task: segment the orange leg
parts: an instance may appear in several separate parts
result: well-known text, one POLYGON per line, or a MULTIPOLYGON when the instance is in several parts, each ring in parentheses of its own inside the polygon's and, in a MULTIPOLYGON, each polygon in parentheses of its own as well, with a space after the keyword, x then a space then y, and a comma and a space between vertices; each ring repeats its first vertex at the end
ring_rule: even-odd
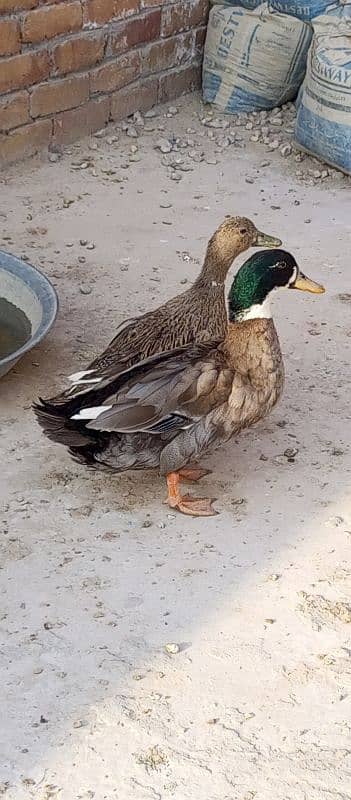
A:
POLYGON ((181 473, 175 472, 169 473, 167 476, 167 483, 168 493, 167 502, 171 508, 176 508, 182 513, 193 516, 212 516, 218 513, 212 506, 212 500, 209 498, 196 498, 189 495, 180 495, 180 477, 181 473))
POLYGON ((181 469, 178 473, 181 479, 195 482, 199 480, 212 472, 212 471, 208 469, 204 469, 194 465, 195 466, 189 466, 181 469))

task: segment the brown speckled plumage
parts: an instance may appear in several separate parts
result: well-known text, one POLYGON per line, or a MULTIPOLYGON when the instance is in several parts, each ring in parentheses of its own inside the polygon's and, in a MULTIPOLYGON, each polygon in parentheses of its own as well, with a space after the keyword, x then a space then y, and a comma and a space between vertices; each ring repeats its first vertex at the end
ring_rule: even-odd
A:
POLYGON ((208 449, 225 441, 243 428, 254 423, 268 412, 278 399, 283 385, 283 367, 278 340, 272 320, 260 319, 229 325, 225 341, 216 346, 212 343, 188 345, 170 352, 150 357, 114 379, 102 398, 101 389, 91 389, 89 393, 90 407, 100 404, 103 398, 107 408, 96 420, 83 422, 70 419, 78 407, 78 398, 66 399, 65 406, 46 403, 37 412, 41 423, 48 436, 69 446, 73 456, 82 462, 108 467, 116 471, 159 466, 162 475, 178 470, 208 449))
MULTIPOLYGON (((96 358, 86 369, 94 371, 91 376, 109 380, 123 370, 154 354, 168 351, 194 341, 199 342, 223 339, 226 331, 227 317, 225 295, 225 279, 234 259, 249 248, 265 242, 277 245, 279 241, 259 232, 251 220, 244 217, 227 217, 215 232, 209 241, 201 273, 191 287, 154 310, 146 313, 125 323, 103 353, 96 358)), ((89 390, 89 385, 85 387, 81 384, 70 388, 70 396, 89 390)), ((65 392, 55 399, 65 399, 65 392)))

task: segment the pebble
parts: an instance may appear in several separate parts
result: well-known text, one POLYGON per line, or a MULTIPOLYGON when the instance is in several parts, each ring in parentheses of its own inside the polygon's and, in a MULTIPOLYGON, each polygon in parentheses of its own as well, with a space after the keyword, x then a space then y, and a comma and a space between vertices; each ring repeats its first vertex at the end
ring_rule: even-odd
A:
POLYGON ((133 138, 138 138, 139 135, 137 129, 134 127, 136 126, 130 125, 132 126, 128 126, 126 133, 127 136, 133 138))
POLYGON ((48 157, 49 162, 54 163, 58 162, 60 160, 61 156, 57 153, 50 153, 49 152, 48 157))
POLYGON ((289 459, 294 459, 295 457, 298 453, 298 449, 296 448, 287 448, 284 452, 284 456, 289 459))
POLYGON ((289 143, 284 143, 280 148, 280 152, 283 157, 287 157, 291 155, 292 151, 292 145, 289 143))
POLYGON ((144 115, 145 118, 150 119, 155 118, 157 115, 155 109, 151 109, 147 111, 146 111, 144 115))
POLYGON ((180 652, 180 648, 179 644, 175 643, 167 643, 164 648, 167 654, 169 654, 174 655, 179 653, 180 652))
POLYGON ((88 285, 80 285, 79 287, 79 291, 84 295, 89 295, 92 291, 92 287, 88 285))
POLYGON ((156 142, 155 149, 159 149, 163 154, 170 153, 172 150, 172 146, 169 140, 164 138, 161 138, 156 142))

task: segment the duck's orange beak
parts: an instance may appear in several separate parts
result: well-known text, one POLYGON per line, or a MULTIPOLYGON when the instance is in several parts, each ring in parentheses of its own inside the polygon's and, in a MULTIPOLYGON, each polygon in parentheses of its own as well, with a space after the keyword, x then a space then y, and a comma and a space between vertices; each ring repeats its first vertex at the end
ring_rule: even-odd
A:
POLYGON ((300 272, 293 284, 290 284, 290 288, 308 292, 320 294, 325 292, 325 288, 321 285, 306 276, 300 272))

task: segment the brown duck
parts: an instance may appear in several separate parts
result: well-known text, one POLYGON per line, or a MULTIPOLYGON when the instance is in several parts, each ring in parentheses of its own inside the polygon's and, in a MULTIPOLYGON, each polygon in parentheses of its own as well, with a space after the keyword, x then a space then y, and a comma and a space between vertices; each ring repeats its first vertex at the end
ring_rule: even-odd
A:
POLYGON ((229 269, 235 258, 250 247, 271 247, 280 246, 281 241, 257 230, 253 222, 244 217, 227 217, 209 241, 201 273, 191 288, 171 299, 155 310, 123 323, 120 330, 104 352, 100 355, 83 371, 70 376, 72 385, 70 389, 71 396, 89 390, 91 386, 108 380, 120 370, 129 367, 143 359, 156 353, 167 351, 194 341, 198 342, 224 338, 227 321, 225 297, 225 280, 229 269))
POLYGON ((205 452, 226 441, 234 434, 258 421, 270 411, 282 393, 284 374, 282 356, 276 331, 270 314, 269 297, 274 288, 290 288, 322 294, 324 288, 301 274, 293 255, 281 250, 256 252, 240 269, 233 282, 229 296, 229 323, 224 341, 191 344, 145 359, 129 369, 111 376, 82 395, 60 397, 58 401, 42 401, 35 407, 39 422, 50 439, 65 444, 76 459, 90 466, 109 469, 118 472, 130 469, 158 468, 168 481, 168 505, 192 516, 208 516, 215 513, 210 498, 196 498, 180 493, 180 479, 198 480, 209 471, 191 465, 205 452))

